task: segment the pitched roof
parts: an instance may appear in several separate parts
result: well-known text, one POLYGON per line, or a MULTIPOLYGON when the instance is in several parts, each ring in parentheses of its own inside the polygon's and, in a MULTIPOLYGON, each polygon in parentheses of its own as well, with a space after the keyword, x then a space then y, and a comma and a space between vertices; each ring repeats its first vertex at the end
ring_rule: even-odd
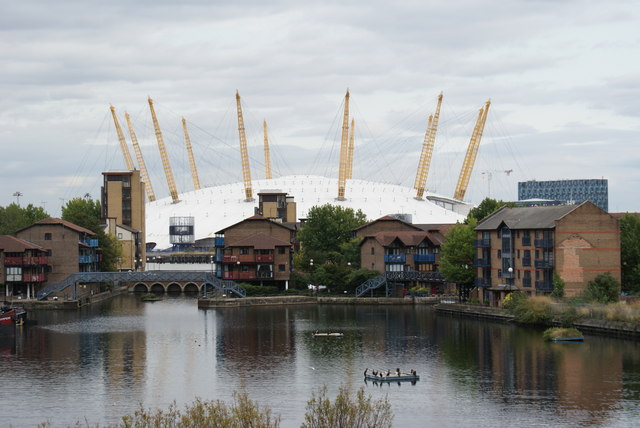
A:
POLYGON ((263 233, 258 233, 258 234, 250 236, 233 244, 233 247, 252 247, 255 249, 273 249, 277 246, 290 246, 291 244, 287 242, 277 239, 263 233))
POLYGON ((92 231, 65 220, 57 218, 46 218, 35 223, 31 225, 21 229, 17 232, 28 229, 34 225, 61 225, 65 227, 80 233, 85 233, 90 235, 94 235, 96 234, 92 231))
POLYGON ((0 235, 0 246, 6 253, 17 252, 23 252, 29 249, 33 249, 45 251, 45 248, 22 239, 9 235, 0 235))
POLYGON ((240 224, 245 222, 256 221, 269 221, 274 224, 289 230, 295 230, 295 226, 291 226, 291 223, 285 223, 274 221, 260 215, 256 215, 249 217, 242 220, 241 221, 226 227, 216 232, 216 234, 223 234, 227 230, 240 224))
POLYGON ((417 246, 426 239, 427 239, 436 245, 440 245, 439 239, 437 239, 428 232, 422 231, 390 231, 388 232, 379 232, 375 234, 365 236, 365 239, 369 238, 374 239, 384 247, 390 246, 395 240, 399 240, 406 246, 417 246))
POLYGON ((420 228, 416 225, 407 222, 395 217, 388 215, 383 216, 377 219, 367 223, 352 230, 357 231, 364 228, 369 226, 375 223, 382 222, 386 222, 390 221, 399 222, 411 227, 415 229, 416 230, 420 230, 420 228))
POLYGON ((503 222, 509 229, 550 229, 555 227, 555 221, 560 219, 577 208, 580 205, 560 205, 556 206, 516 207, 503 207, 480 222, 474 230, 497 230, 503 222))

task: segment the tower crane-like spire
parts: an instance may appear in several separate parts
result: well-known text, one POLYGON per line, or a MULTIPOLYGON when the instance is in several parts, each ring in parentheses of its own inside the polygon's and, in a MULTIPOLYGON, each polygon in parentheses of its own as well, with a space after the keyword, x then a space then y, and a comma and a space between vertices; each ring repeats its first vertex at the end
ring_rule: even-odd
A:
POLYGON ((463 164, 456 188, 454 195, 454 198, 462 201, 466 192, 477 155, 482 136, 490 105, 490 99, 485 103, 485 107, 480 109, 478 116, 463 164))
POLYGON ((174 180, 169 158, 167 153, 166 148, 160 128, 155 112, 152 99, 149 97, 148 99, 157 141, 167 182, 172 199, 174 203, 179 201, 177 188, 174 180))
POLYGON ((416 199, 422 199, 425 189, 434 147, 440 112, 443 95, 441 92, 438 97, 438 101, 435 113, 434 115, 429 117, 428 126, 426 131, 422 150, 417 173, 414 188, 417 190, 416 199))
POLYGON ((238 122, 238 129, 239 133, 242 168, 245 192, 245 201, 253 201, 252 190, 252 184, 246 137, 243 117, 241 105, 241 99, 238 91, 236 91, 236 98, 238 122))
POLYGON ((346 179, 352 179, 353 163, 354 146, 355 140, 355 124, 354 119, 351 120, 350 135, 347 155, 348 157, 347 164, 346 179))
POLYGON ((201 188, 198 174, 190 140, 190 137, 188 132, 185 118, 182 118, 182 123, 184 132, 185 142, 187 152, 194 186, 194 190, 198 190, 201 188))
POLYGON ((265 169, 265 179, 272 179, 272 175, 270 155, 267 126, 266 120, 263 121, 264 141, 264 147, 265 169))
POLYGON ((110 110, 113 118, 116 130, 125 161, 128 170, 132 171, 136 168, 131 157, 126 141, 122 130, 116 115, 114 106, 110 106, 110 110))
POLYGON ((145 188, 148 199, 152 202, 156 200, 154 192, 142 154, 129 114, 125 112, 125 116, 127 123, 134 150, 140 170, 142 180, 145 184, 145 188))
POLYGON ((347 173, 348 151, 349 127, 349 91, 348 88, 345 96, 344 111, 341 140, 338 186, 338 195, 337 200, 345 200, 345 192, 347 173))

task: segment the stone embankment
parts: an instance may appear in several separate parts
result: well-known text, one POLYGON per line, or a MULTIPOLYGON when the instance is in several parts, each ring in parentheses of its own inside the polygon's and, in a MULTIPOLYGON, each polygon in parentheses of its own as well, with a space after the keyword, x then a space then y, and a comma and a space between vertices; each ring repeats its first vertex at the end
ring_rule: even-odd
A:
POLYGON ((238 307, 257 306, 280 305, 321 304, 374 305, 395 305, 436 304, 440 302, 440 298, 432 297, 413 297, 397 298, 393 297, 385 298, 369 298, 314 296, 276 296, 272 297, 260 297, 232 298, 202 298, 198 299, 198 307, 203 309, 212 308, 238 307))

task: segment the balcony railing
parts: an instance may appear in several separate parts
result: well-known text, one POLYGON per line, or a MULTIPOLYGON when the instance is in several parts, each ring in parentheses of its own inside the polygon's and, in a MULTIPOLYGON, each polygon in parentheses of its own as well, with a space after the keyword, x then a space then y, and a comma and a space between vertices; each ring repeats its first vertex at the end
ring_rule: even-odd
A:
POLYGON ((273 272, 257 272, 256 277, 258 279, 273 279, 273 272))
POLYGON ((224 247, 224 238, 222 237, 216 237, 215 240, 215 247, 220 247, 220 248, 224 247))
POLYGON ((475 260, 475 266, 478 267, 489 267, 491 266, 491 262, 490 259, 479 258, 475 260))
POLYGON ((38 256, 30 257, 27 256, 23 257, 5 257, 5 263, 4 261, 5 266, 14 266, 35 265, 46 265, 48 262, 48 258, 45 256, 40 257, 38 256))
POLYGON ((255 255, 255 261, 259 263, 273 263, 274 259, 274 255, 272 254, 259 254, 255 255))
POLYGON ((442 276, 439 271, 386 271, 385 274, 387 281, 410 281, 433 282, 444 282, 444 278, 442 276))
POLYGON ((416 254, 413 256, 414 262, 419 263, 435 263, 435 254, 416 254))
POLYGON ((255 263, 256 259, 256 255, 252 254, 242 254, 237 256, 238 258, 237 260, 243 263, 255 263))
POLYGON ((90 255, 80 255, 82 256, 78 256, 78 262, 81 264, 96 263, 100 260, 98 256, 90 255))
POLYGON ((535 260, 535 268, 538 269, 552 269, 553 267, 553 262, 548 260, 535 260))
POLYGON ((95 248, 99 246, 98 239, 82 239, 81 242, 86 245, 91 247, 95 248))
POLYGON ((223 255, 222 259, 222 263, 235 263, 238 261, 238 257, 234 255, 223 255))
POLYGON ((546 280, 544 281, 536 281, 535 284, 536 291, 549 292, 553 291, 553 285, 551 281, 546 280))
POLYGON ((404 263, 406 259, 406 258, 405 254, 385 254, 384 257, 384 262, 387 263, 404 263))
POLYGON ((4 262, 5 266, 19 266, 23 265, 23 258, 21 257, 5 257, 4 262))
POLYGON ((525 287, 531 287, 532 282, 531 277, 523 277, 522 280, 522 285, 525 287))
POLYGON ((478 277, 477 279, 476 277, 474 282, 477 287, 485 288, 491 286, 491 279, 489 278, 482 278, 478 277))
POLYGON ((477 248, 490 248, 491 246, 491 239, 489 238, 485 238, 487 239, 477 239, 474 241, 476 249, 477 248))
POLYGON ((222 278, 225 279, 233 280, 240 279, 256 279, 256 272, 252 271, 244 271, 240 272, 236 271, 230 271, 226 272, 223 272, 222 278))
POLYGON ((45 275, 44 273, 32 274, 28 274, 26 273, 22 275, 22 281, 25 282, 44 282, 45 280, 45 275))
POLYGON ((220 253, 219 253, 215 255, 215 261, 218 262, 222 262, 223 260, 223 255, 220 253))
POLYGON ((537 248, 553 248, 553 239, 547 238, 543 239, 537 239, 534 241, 536 249, 537 248))

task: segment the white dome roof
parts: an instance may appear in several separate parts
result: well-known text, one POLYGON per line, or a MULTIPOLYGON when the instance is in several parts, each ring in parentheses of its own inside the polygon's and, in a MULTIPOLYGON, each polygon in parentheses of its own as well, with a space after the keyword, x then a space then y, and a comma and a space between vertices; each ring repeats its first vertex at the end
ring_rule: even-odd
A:
POLYGON ((329 204, 362 210, 370 221, 389 214, 409 214, 415 224, 446 224, 464 220, 466 212, 472 207, 460 202, 442 198, 448 202, 454 202, 453 209, 447 209, 428 200, 415 200, 415 190, 407 187, 361 180, 347 180, 344 201, 336 200, 338 185, 338 179, 318 176, 295 175, 272 179, 254 180, 252 186, 255 200, 250 202, 244 201, 244 184, 241 182, 205 188, 180 194, 180 201, 174 204, 169 196, 146 204, 146 239, 148 243, 155 242, 158 249, 170 248, 169 227, 169 217, 194 217, 195 239, 213 237, 216 232, 253 215, 258 203, 257 193, 280 191, 292 196, 297 206, 297 218, 305 218, 313 206, 329 204))

